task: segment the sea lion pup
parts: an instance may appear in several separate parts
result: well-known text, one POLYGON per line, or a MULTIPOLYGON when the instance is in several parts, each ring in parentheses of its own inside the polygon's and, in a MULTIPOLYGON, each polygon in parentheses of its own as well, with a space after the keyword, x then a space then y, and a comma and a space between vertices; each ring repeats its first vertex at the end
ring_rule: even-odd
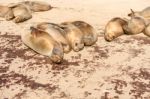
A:
POLYGON ((149 36, 150 38, 150 24, 148 24, 145 29, 143 33, 147 36, 149 36))
POLYGON ((134 34, 138 34, 142 32, 143 32, 144 28, 145 30, 146 25, 145 21, 143 21, 145 20, 140 17, 131 17, 130 21, 129 19, 127 23, 127 24, 123 26, 123 28, 125 32, 125 34, 134 35, 134 34))
POLYGON ((48 33, 33 27, 29 28, 31 29, 30 32, 25 33, 21 35, 22 40, 24 43, 26 45, 38 53, 46 56, 49 56, 52 61, 56 63, 61 63, 63 59, 63 49, 60 43, 59 43, 52 38, 48 33))
POLYGON ((120 36, 124 34, 123 26, 128 23, 123 19, 118 17, 116 17, 112 19, 107 23, 106 27, 105 25, 104 36, 105 40, 110 42, 111 41, 120 36))
POLYGON ((64 52, 66 53, 70 52, 71 48, 68 41, 67 40, 64 35, 65 33, 65 32, 62 28, 61 30, 61 26, 60 28, 57 24, 52 23, 42 22, 43 23, 39 23, 37 26, 37 28, 47 32, 48 33, 58 42, 62 44, 64 52))
POLYGON ((65 32, 64 31, 65 34, 64 35, 67 40, 68 40, 71 47, 75 52, 77 52, 83 49, 84 47, 83 36, 84 36, 82 32, 81 32, 79 28, 78 28, 74 25, 70 23, 64 22, 65 23, 61 23, 60 26, 65 32))
POLYGON ((98 39, 97 34, 92 26, 87 23, 83 21, 72 21, 74 22, 70 22, 77 27, 82 31, 83 35, 84 35, 83 40, 85 46, 90 46, 94 44, 97 40, 98 39))
POLYGON ((0 17, 7 19, 5 20, 10 20, 14 18, 14 15, 12 10, 10 10, 12 9, 6 6, 0 5, 0 17))
POLYGON ((19 4, 15 5, 9 6, 12 10, 15 18, 12 20, 16 23, 17 23, 25 21, 31 18, 32 18, 32 16, 29 8, 23 4, 19 4))

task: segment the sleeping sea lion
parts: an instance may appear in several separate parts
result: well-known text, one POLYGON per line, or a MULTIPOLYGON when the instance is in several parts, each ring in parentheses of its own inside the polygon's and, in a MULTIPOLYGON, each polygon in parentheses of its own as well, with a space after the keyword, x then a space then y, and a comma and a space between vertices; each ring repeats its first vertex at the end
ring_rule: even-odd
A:
POLYGON ((64 35, 65 33, 63 32, 65 32, 62 28, 61 30, 61 26, 60 28, 59 25, 53 23, 43 22, 41 24, 40 22, 37 26, 37 28, 47 32, 48 33, 58 42, 62 44, 64 52, 66 53, 70 52, 71 48, 69 44, 69 40, 68 42, 64 35))
POLYGON ((72 24, 65 22, 61 23, 59 26, 65 31, 64 34, 65 38, 68 40, 70 45, 75 52, 77 52, 83 49, 84 47, 83 37, 84 37, 83 33, 81 32, 79 28, 78 28, 72 24))
POLYGON ((71 23, 80 29, 83 34, 84 35, 83 40, 85 46, 90 46, 94 44, 97 40, 97 34, 94 29, 91 25, 83 21, 75 21, 71 22, 71 23))
POLYGON ((123 26, 128 23, 123 19, 118 17, 114 17, 116 18, 111 19, 107 24, 105 27, 104 37, 106 41, 111 41, 120 36, 124 34, 123 26))
POLYGON ((30 32, 25 33, 21 35, 21 36, 23 43, 38 53, 46 56, 50 57, 51 60, 56 63, 61 63, 63 59, 63 49, 61 45, 61 44, 56 41, 46 32, 33 27, 31 27, 30 32))

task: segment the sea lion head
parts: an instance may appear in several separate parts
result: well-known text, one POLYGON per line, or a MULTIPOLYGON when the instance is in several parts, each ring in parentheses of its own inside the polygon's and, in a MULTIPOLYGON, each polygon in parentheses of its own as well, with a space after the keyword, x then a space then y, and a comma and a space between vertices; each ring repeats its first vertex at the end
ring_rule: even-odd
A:
POLYGON ((136 11, 135 11, 132 9, 129 10, 132 12, 127 15, 130 17, 140 16, 140 13, 136 11))
POLYGON ((54 63, 61 63, 63 59, 63 50, 60 50, 60 47, 54 47, 53 51, 52 49, 52 54, 50 58, 54 63))
POLYGON ((83 49, 84 47, 84 45, 83 40, 77 39, 73 41, 72 42, 72 46, 73 50, 77 52, 83 49))
POLYGON ((68 40, 70 44, 70 45, 75 52, 77 52, 83 49, 84 47, 84 43, 83 38, 84 36, 80 29, 75 26, 70 22, 65 22, 61 24, 60 27, 66 32, 65 36, 66 34, 66 37, 68 40))
POLYGON ((109 42, 113 40, 118 37, 114 32, 110 32, 112 33, 105 33, 104 36, 105 40, 109 42))

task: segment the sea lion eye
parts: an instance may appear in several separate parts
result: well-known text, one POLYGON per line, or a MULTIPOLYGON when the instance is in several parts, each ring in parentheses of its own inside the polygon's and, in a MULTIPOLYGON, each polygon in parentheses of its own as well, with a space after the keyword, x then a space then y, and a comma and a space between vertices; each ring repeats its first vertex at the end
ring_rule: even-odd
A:
POLYGON ((78 46, 78 43, 75 43, 75 46, 78 46))

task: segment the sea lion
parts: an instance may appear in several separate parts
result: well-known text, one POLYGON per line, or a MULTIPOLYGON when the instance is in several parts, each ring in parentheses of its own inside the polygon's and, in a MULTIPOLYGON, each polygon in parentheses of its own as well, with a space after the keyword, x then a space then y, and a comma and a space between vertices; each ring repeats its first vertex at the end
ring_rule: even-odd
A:
POLYGON ((59 25, 53 23, 43 22, 41 24, 40 22, 37 26, 38 29, 42 29, 42 30, 47 32, 48 33, 58 42, 62 44, 64 52, 66 53, 70 52, 71 48, 69 44, 69 40, 68 42, 64 35, 65 33, 63 32, 66 32, 62 29, 61 28, 59 25))
POLYGON ((116 18, 111 19, 107 24, 105 27, 104 33, 104 37, 106 41, 111 41, 120 36, 124 34, 123 26, 128 23, 123 19, 118 17, 114 17, 116 18))
POLYGON ((21 36, 23 43, 38 53, 46 56, 50 57, 51 60, 56 63, 61 63, 63 59, 63 49, 61 45, 61 44, 56 41, 46 32, 33 27, 31 27, 30 30, 30 32, 25 33, 21 35, 21 36))
POLYGON ((19 2, 26 5, 32 10, 30 11, 36 12, 43 11, 47 11, 53 8, 52 6, 45 2, 39 1, 22 1, 24 2, 19 2))
POLYGON ((94 29, 91 25, 83 21, 75 21, 71 22, 71 23, 80 29, 83 34, 84 35, 83 40, 85 46, 90 46, 94 44, 97 40, 98 38, 97 39, 97 34, 94 29))
POLYGON ((123 28, 126 34, 132 35, 141 33, 141 31, 142 33, 146 26, 145 20, 143 18, 139 17, 131 17, 130 21, 129 19, 127 23, 127 24, 123 26, 123 28))
POLYGON ((145 29, 143 33, 147 36, 149 36, 150 38, 150 24, 148 24, 145 29))
POLYGON ((13 19, 14 22, 17 23, 25 21, 31 18, 32 18, 32 12, 47 11, 51 9, 52 7, 48 4, 44 2, 36 1, 22 1, 24 2, 15 3, 11 3, 6 6, 0 6, 0 17, 3 17, 7 19, 5 20, 9 20, 13 19))
POLYGON ((0 17, 7 19, 5 20, 10 20, 14 18, 14 15, 12 10, 10 10, 12 9, 7 6, 0 5, 0 17))
POLYGON ((150 22, 150 7, 148 7, 146 8, 141 11, 135 11, 132 9, 130 9, 131 11, 132 12, 127 15, 130 17, 140 17, 144 19, 146 24, 149 24, 150 22))
POLYGON ((12 20, 16 23, 17 23, 25 21, 33 17, 32 16, 32 15, 29 8, 23 4, 18 4, 10 7, 12 10, 15 18, 12 20))
POLYGON ((13 3, 8 4, 8 7, 14 7, 21 4, 26 6, 27 8, 28 6, 28 10, 29 9, 33 12, 47 11, 53 8, 51 5, 45 2, 39 1, 21 1, 23 2, 13 3))
POLYGON ((64 33, 65 38, 68 40, 70 45, 75 52, 77 52, 83 49, 84 47, 83 37, 84 37, 83 33, 81 32, 79 28, 78 28, 74 25, 70 23, 64 22, 59 25, 65 32, 64 33))
POLYGON ((145 18, 150 18, 150 7, 148 7, 146 8, 141 11, 135 11, 132 9, 130 9, 131 11, 132 12, 127 15, 131 17, 134 16, 143 16, 145 18))

